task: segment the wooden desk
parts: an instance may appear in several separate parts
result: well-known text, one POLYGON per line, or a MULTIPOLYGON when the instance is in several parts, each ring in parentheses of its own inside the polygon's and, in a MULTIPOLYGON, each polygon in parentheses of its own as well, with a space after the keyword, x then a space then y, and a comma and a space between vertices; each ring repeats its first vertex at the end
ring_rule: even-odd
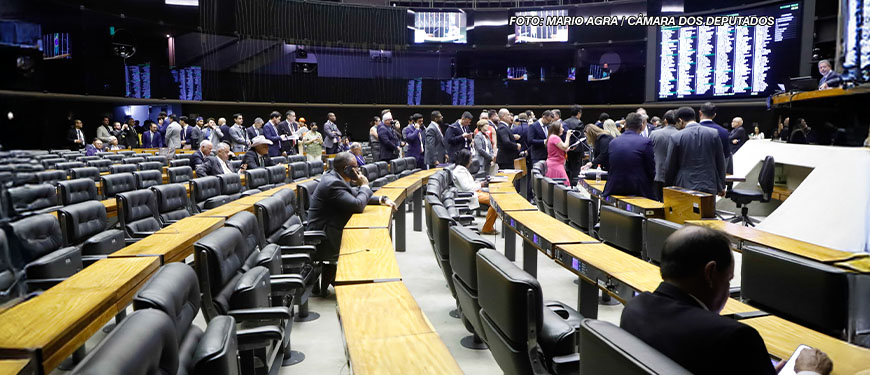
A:
POLYGON ((385 185, 381 188, 400 188, 405 189, 409 192, 413 192, 422 187, 422 179, 416 173, 396 180, 385 185))
POLYGON ((681 224, 688 220, 697 220, 715 217, 715 196, 711 194, 682 188, 675 186, 672 186, 663 188, 663 195, 665 218, 669 221, 681 224))
POLYGON ((791 102, 824 98, 830 98, 840 96, 844 96, 867 93, 870 89, 863 87, 858 87, 846 90, 840 87, 823 90, 819 90, 795 93, 784 93, 772 96, 772 101, 774 106, 778 106, 791 103, 791 102))
POLYGON ((54 369, 99 329, 130 303, 134 294, 141 286, 160 267, 156 257, 140 257, 119 259, 102 259, 36 297, 15 306, 0 315, 0 349, 34 349, 42 351, 42 368, 47 373, 54 369))
POLYGON ((252 206, 259 201, 269 197, 270 196, 260 196, 259 194, 255 194, 255 195, 244 197, 243 197, 229 203, 232 203, 240 205, 250 205, 252 206))
POLYGON ((769 353, 782 359, 787 359, 801 343, 818 349, 826 353, 834 363, 832 374, 870 374, 870 349, 859 347, 834 338, 774 316, 765 316, 756 318, 742 320, 741 322, 755 328, 763 339, 769 353))
POLYGON ((228 218, 240 212, 245 211, 254 212, 253 204, 243 203, 236 201, 232 201, 218 207, 208 210, 194 216, 197 217, 213 217, 228 218))
POLYGON ((869 255, 865 253, 853 253, 841 251, 778 235, 753 228, 717 220, 688 220, 686 224, 705 226, 723 231, 736 238, 794 254, 825 263, 830 263, 846 261, 852 259, 865 257, 869 255))
POLYGON ((625 210, 643 215, 648 218, 659 218, 664 219, 664 203, 643 197, 619 197, 617 200, 617 206, 625 210))
POLYGON ((335 280, 335 285, 390 281, 401 281, 401 274, 395 256, 389 230, 384 228, 376 229, 347 229, 342 232, 342 239, 339 254, 339 260, 335 280))
MULTIPOLYGON (((533 276, 537 277, 537 251, 539 250, 552 259, 555 255, 557 245, 571 243, 600 243, 597 240, 549 216, 539 211, 508 211, 503 218, 509 228, 523 237, 523 269, 533 276)), ((513 242, 513 238, 508 238, 509 233, 505 233, 506 251, 508 242, 513 242)))
POLYGON ((30 360, 24 359, 2 359, 0 362, 0 375, 15 375, 19 374, 30 364, 30 360))
POLYGON ((117 216, 117 199, 115 198, 109 198, 111 199, 102 200, 101 202, 106 208, 107 217, 113 217, 117 216))
POLYGON ((193 253, 193 246, 195 242, 212 231, 224 225, 224 218, 192 216, 181 220, 145 238, 110 255, 111 258, 128 257, 155 256, 161 257, 163 263, 182 261, 193 253))
POLYGON ((516 190, 511 181, 506 182, 490 183, 487 189, 490 194, 497 194, 512 193, 517 194, 516 190))
POLYGON ((344 228, 349 229, 385 228, 391 228, 392 210, 389 206, 375 205, 368 205, 362 213, 352 215, 344 228))
POLYGON ((514 192, 515 193, 495 194, 490 196, 490 203, 499 215, 503 215, 504 212, 511 211, 537 211, 538 209, 534 206, 525 198, 514 192))
POLYGON ((395 281, 394 282, 342 285, 336 287, 337 308, 345 340, 349 362, 353 373, 358 374, 462 374, 461 370, 412 296, 403 283, 395 281))
POLYGON ((407 191, 403 188, 389 188, 385 186, 373 194, 376 196, 385 196, 393 201, 397 204, 404 202, 407 196, 407 191))

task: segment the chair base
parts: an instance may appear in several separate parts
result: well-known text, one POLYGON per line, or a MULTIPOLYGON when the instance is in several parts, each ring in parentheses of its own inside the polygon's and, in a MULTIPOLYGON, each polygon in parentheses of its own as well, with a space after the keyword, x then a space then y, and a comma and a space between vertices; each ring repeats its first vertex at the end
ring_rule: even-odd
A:
POLYGON ((303 314, 297 314, 294 318, 294 322, 306 322, 313 321, 319 319, 320 315, 319 313, 315 312, 309 312, 304 316, 301 315, 303 314))
POLYGON ((748 216, 748 208, 745 204, 741 208, 741 213, 728 220, 732 223, 742 223, 743 226, 750 226, 754 227, 756 223, 761 222, 748 216))
POLYGON ((487 344, 478 339, 475 335, 471 335, 464 337, 460 340, 460 344, 465 348, 475 350, 484 350, 488 349, 487 344))
POLYGON ((616 305, 620 304, 620 302, 613 298, 608 294, 606 293, 602 293, 602 294, 599 298, 599 304, 602 305, 609 306, 616 305))
POLYGON ((298 351, 290 350, 288 356, 285 351, 285 357, 282 362, 282 367, 292 366, 302 362, 305 360, 305 354, 298 351))
POLYGON ((450 311, 448 315, 453 318, 460 319, 461 317, 460 313, 458 309, 454 309, 450 311))
POLYGON ((580 281, 579 278, 577 278, 573 280, 573 283, 576 285, 580 285, 580 281))

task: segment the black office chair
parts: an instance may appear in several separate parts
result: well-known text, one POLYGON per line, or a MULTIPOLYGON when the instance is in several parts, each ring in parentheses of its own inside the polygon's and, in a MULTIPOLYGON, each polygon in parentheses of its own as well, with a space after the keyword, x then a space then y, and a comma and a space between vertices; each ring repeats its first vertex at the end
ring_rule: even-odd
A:
POLYGON ((15 218, 20 217, 51 212, 58 208, 57 190, 53 185, 47 184, 42 184, 38 185, 28 185, 6 189, 4 190, 5 208, 6 215, 11 218, 15 218))
POLYGON ((260 187, 268 187, 269 181, 269 172, 264 168, 258 168, 254 169, 249 169, 245 171, 246 177, 245 185, 248 190, 259 190, 260 187))
POLYGON ((175 154, 174 156, 174 160, 178 160, 183 159, 188 160, 192 158, 193 154, 194 153, 182 153, 178 154, 175 154))
POLYGON ((180 166, 174 167, 167 168, 168 183, 181 183, 189 181, 193 179, 194 174, 192 168, 188 166, 180 166))
POLYGON ((191 216, 189 200, 187 192, 183 184, 169 184, 152 186, 151 189, 155 195, 160 224, 164 227, 172 224, 184 218, 191 216))
POLYGON ((487 349, 479 313, 480 309, 478 298, 478 283, 476 267, 476 257, 477 251, 483 248, 495 249, 492 243, 470 229, 460 226, 452 226, 449 230, 449 261, 453 272, 452 277, 460 312, 467 329, 473 335, 463 338, 460 342, 462 346, 471 349, 487 349))
POLYGON ((492 249, 482 249, 477 252, 476 264, 480 307, 480 317, 487 343, 494 358, 506 375, 534 374, 578 374, 580 357, 577 351, 577 336, 582 316, 571 308, 561 303, 544 304, 540 285, 536 279, 518 267, 503 255, 492 249))
POLYGON ((167 166, 168 164, 168 159, 166 156, 158 155, 151 155, 153 156, 149 156, 145 157, 146 161, 151 162, 157 162, 161 163, 162 166, 167 166))
POLYGON ((220 180, 215 176, 207 176, 190 180, 190 193, 192 208, 197 213, 205 211, 222 205, 229 202, 229 197, 221 194, 220 180))
POLYGON ((379 171, 377 166, 373 164, 367 164, 360 167, 360 173, 366 176, 369 181, 371 187, 375 190, 386 184, 386 178, 380 178, 379 171))
POLYGON ((605 242, 640 257, 643 251, 643 236, 644 232, 643 228, 644 216, 639 214, 620 209, 615 207, 603 205, 600 212, 600 227, 598 231, 598 237, 605 242))
MULTIPOLYGON (((435 255, 446 281, 452 296, 456 299, 457 295, 453 279, 453 272, 450 260, 450 244, 449 242, 451 226, 462 225, 453 218, 444 206, 434 205, 431 208, 432 216, 431 221, 433 228, 432 230, 433 234, 435 255)), ((450 311, 450 316, 456 318, 460 318, 458 309, 450 311)))
POLYGON ((296 184, 296 200, 297 204, 296 211, 304 223, 308 223, 308 218, 307 214, 311 204, 312 197, 320 181, 313 180, 296 184))
POLYGON ((54 158, 49 158, 41 159, 40 162, 46 170, 47 169, 57 169, 56 164, 65 162, 67 161, 65 158, 61 157, 58 157, 54 158))
POLYGON ((277 165, 280 164, 287 164, 287 161, 285 157, 281 156, 274 156, 270 158, 273 163, 277 165))
POLYGON ((730 222, 737 223, 743 223, 744 226, 754 226, 758 221, 748 216, 748 204, 754 201, 765 203, 770 201, 774 186, 775 166, 775 161, 773 156, 766 156, 763 162, 758 178, 758 184, 761 190, 753 189, 732 189, 730 193, 729 198, 735 203, 738 208, 741 208, 741 214, 734 217, 730 222))
POLYGON ((41 171, 34 174, 35 179, 34 183, 39 184, 48 184, 56 186, 59 182, 67 180, 67 175, 64 171, 56 170, 52 170, 50 171, 41 171))
MULTIPOLYGON (((236 200, 243 196, 244 196, 242 183, 240 177, 237 173, 230 173, 226 174, 221 174, 217 176, 220 182, 220 187, 221 195, 227 196, 230 201, 236 200)), ((253 190, 253 194, 258 191, 253 190)))
POLYGON ((118 194, 124 192, 132 191, 136 189, 136 183, 135 178, 132 173, 121 173, 119 174, 112 174, 101 176, 102 194, 105 199, 113 198, 118 194))
POLYGON ((307 158, 303 155, 291 155, 287 157, 288 163, 302 162, 306 162, 307 158))
POLYGON ((690 375, 691 373, 671 359, 619 327, 608 322, 589 319, 585 319, 581 322, 580 339, 580 355, 583 359, 580 363, 580 374, 615 374, 638 375, 690 375))
POLYGON ((136 165, 130 164, 117 164, 109 166, 109 170, 110 174, 131 173, 137 171, 137 169, 136 165))
MULTIPOLYGON (((285 217, 290 218, 294 216, 298 218, 301 224, 301 219, 296 214, 296 206, 297 192, 293 189, 280 189, 271 196, 277 198, 284 202, 285 212, 285 217)), ((283 226, 286 229, 289 225, 287 221, 283 226)))
POLYGON ((139 163, 145 162, 145 161, 144 157, 137 157, 133 156, 131 157, 125 157, 122 161, 123 164, 127 164, 136 165, 139 163))
POLYGON ((16 304, 22 300, 26 292, 22 272, 15 269, 12 262, 11 255, 5 232, 0 231, 0 309, 4 309, 16 304))
POLYGON ((323 164, 323 162, 319 160, 314 160, 316 161, 311 161, 307 162, 308 168, 308 175, 309 177, 313 177, 321 175, 324 171, 323 164))
POLYGON ((391 174, 398 176, 405 170, 405 163, 404 159, 400 158, 398 158, 390 161, 389 162, 389 170, 391 174))
POLYGON ((62 247, 63 241, 59 220, 51 214, 41 214, 28 217, 6 224, 3 228, 9 243, 12 265, 25 275, 25 286, 28 291, 45 290, 71 276, 83 268, 81 253, 80 249, 73 247, 62 247))
POLYGON ((111 164, 116 164, 121 163, 123 158, 124 158, 124 155, 120 155, 116 153, 103 153, 99 155, 105 160, 109 160, 113 163, 111 164))
POLYGON ((63 246, 79 247, 82 259, 84 265, 88 265, 111 254, 125 246, 125 236, 123 231, 111 228, 104 205, 98 201, 91 200, 71 205, 65 206, 58 210, 59 223, 62 229, 63 246))
POLYGON ((70 169, 69 173, 70 179, 78 179, 85 178, 90 179, 95 182, 99 181, 101 176, 99 169, 92 167, 84 167, 82 168, 74 168, 70 169))
POLYGON ((589 222, 590 220, 589 207, 591 203, 590 199, 583 196, 580 192, 574 191, 568 191, 566 195, 567 211, 569 221, 568 222, 569 225, 589 234, 590 228, 589 222))
POLYGON ((75 179, 60 182, 57 187, 57 192, 59 203, 60 205, 64 206, 97 199, 97 192, 96 185, 93 180, 85 178, 75 179))
POLYGON ((392 181, 395 180, 395 175, 392 175, 389 172, 389 166, 387 161, 379 161, 375 163, 372 163, 378 167, 379 175, 381 177, 386 177, 388 181, 392 181), (392 176, 392 180, 391 177, 392 176))
MULTIPOLYGON (((272 188, 286 184, 287 175, 287 171, 285 165, 276 165, 264 168, 268 171, 269 183, 270 188, 272 188)), ((265 188, 261 190, 269 190, 265 188)))
POLYGON ((567 196, 571 189, 563 184, 558 183, 553 186, 552 195, 553 193, 553 216, 558 220, 567 224, 571 221, 568 216, 567 196))
POLYGON ((136 189, 146 189, 156 185, 161 185, 163 181, 162 171, 152 170, 143 170, 141 171, 133 172, 136 184, 136 189))
POLYGON ((100 156, 96 155, 89 156, 83 155, 75 158, 76 161, 87 163, 89 161, 100 160, 101 158, 100 156))
POLYGON ((298 181, 303 180, 308 178, 308 168, 307 164, 303 161, 299 161, 290 163, 290 169, 291 179, 294 181, 298 181))
POLYGON ((655 218, 651 218, 646 220, 644 232, 644 259, 651 261, 656 264, 660 264, 661 260, 661 256, 665 240, 675 231, 682 227, 682 225, 662 219, 655 218))
POLYGON ((89 167, 96 167, 101 172, 108 172, 110 169, 111 164, 112 166, 112 161, 110 160, 102 159, 99 159, 95 160, 90 160, 85 163, 89 167))
POLYGON ((137 164, 138 170, 140 171, 153 170, 158 171, 162 173, 163 167, 165 165, 158 161, 144 161, 137 164))
POLYGON ((175 167, 186 166, 190 167, 190 160, 188 159, 174 159, 169 161, 168 165, 170 168, 175 167))
POLYGON ((155 193, 149 189, 142 189, 121 193, 117 195, 119 224, 125 233, 125 241, 129 244, 133 243, 154 233, 162 228, 159 218, 155 193))

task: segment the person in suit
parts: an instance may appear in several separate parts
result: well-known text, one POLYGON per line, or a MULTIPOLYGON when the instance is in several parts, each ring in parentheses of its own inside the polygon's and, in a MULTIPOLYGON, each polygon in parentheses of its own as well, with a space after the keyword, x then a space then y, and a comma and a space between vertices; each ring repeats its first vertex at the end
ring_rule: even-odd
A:
POLYGON ((269 156, 281 156, 281 142, 280 138, 278 134, 278 128, 277 126, 280 121, 280 113, 276 111, 272 111, 270 115, 270 120, 262 127, 263 134, 266 138, 272 142, 269 148, 269 156))
POLYGON ((181 138, 182 126, 177 122, 178 118, 175 114, 171 114, 168 118, 170 122, 166 129, 165 134, 165 139, 166 147, 173 149, 178 149, 182 147, 181 138))
POLYGON ((103 116, 101 120, 101 125, 97 129, 96 133, 96 137, 100 139, 103 143, 108 143, 110 139, 108 139, 112 136, 111 132, 113 131, 112 125, 110 123, 110 118, 107 116, 103 116))
POLYGON ((242 165, 238 171, 229 163, 230 148, 229 144, 221 142, 216 145, 216 156, 207 156, 205 160, 195 168, 197 177, 208 176, 216 176, 221 174, 244 173, 246 166, 242 165))
POLYGON ((191 159, 190 157, 191 168, 195 170, 200 165, 204 162, 207 157, 211 155, 211 152, 213 148, 213 144, 209 141, 201 141, 200 144, 200 148, 192 154, 191 159))
POLYGON ((328 285, 334 282, 336 267, 343 230, 347 222, 353 214, 362 212, 368 204, 377 204, 389 206, 395 210, 396 206, 388 197, 374 196, 368 180, 359 170, 356 157, 348 152, 343 152, 336 155, 333 164, 333 169, 322 175, 320 182, 312 194, 308 215, 307 230, 323 230, 326 235, 325 243, 319 247, 313 258, 317 260, 331 262, 324 265, 322 273, 321 292, 323 296, 328 293, 328 285))
POLYGON ((527 141, 528 129, 528 117, 526 113, 522 113, 517 116, 517 125, 510 130, 514 134, 519 135, 518 142, 521 146, 521 152, 524 152, 528 157, 528 145, 527 141))
POLYGON ((641 115, 636 113, 631 113, 626 118, 626 129, 625 134, 609 143, 609 161, 610 167, 607 181, 603 194, 605 196, 615 195, 642 196, 655 200, 656 196, 653 191, 653 183, 655 175, 655 166, 653 146, 652 141, 640 134, 646 125, 641 115))
POLYGON ((424 142, 425 132, 423 122, 423 114, 415 113, 412 117, 413 123, 403 129, 403 135, 408 146, 407 147, 406 157, 415 157, 417 168, 423 169, 425 168, 424 157, 424 142))
POLYGON ((87 145, 85 149, 86 151, 86 156, 93 156, 99 153, 103 153, 103 142, 98 138, 94 138, 94 139, 91 144, 87 145))
POLYGON ((117 137, 121 147, 133 149, 134 148, 139 148, 140 144, 139 134, 136 129, 135 121, 132 117, 128 117, 126 123, 122 125, 121 129, 121 133, 117 137))
POLYGON ((162 111, 158 113, 158 118, 157 122, 158 126, 158 130, 163 138, 165 139, 165 136, 166 130, 171 121, 167 120, 168 116, 166 112, 162 111))
POLYGON ((158 130, 158 127, 156 123, 150 123, 150 129, 142 134, 142 144, 144 148, 160 148, 165 147, 164 141, 158 130))
POLYGON ((609 145, 614 139, 612 135, 601 127, 595 126, 586 126, 585 129, 586 143, 592 148, 591 159, 584 167, 587 168, 599 168, 605 171, 609 170, 610 166, 609 161, 609 145))
POLYGON ((740 117, 733 118, 731 123, 732 129, 729 135, 729 144, 732 154, 736 153, 743 145, 746 141, 748 137, 747 137, 745 129, 743 126, 743 119, 740 117))
POLYGON ((350 150, 349 150, 354 156, 357 162, 357 165, 361 167, 362 166, 366 164, 362 152, 362 147, 360 143, 356 142, 355 142, 350 145, 350 150))
POLYGON ((208 118, 206 123, 202 130, 203 140, 208 140, 214 145, 219 144, 224 137, 222 129, 216 124, 214 118, 208 118))
POLYGON ((479 166, 478 170, 475 177, 484 177, 489 174, 489 170, 494 161, 495 151, 490 140, 488 135, 486 134, 486 130, 489 126, 489 120, 483 119, 478 121, 473 140, 473 145, 475 152, 475 158, 479 166))
MULTIPOLYGON (((570 147, 567 153, 566 167, 566 171, 570 181, 570 186, 576 186, 579 179, 579 174, 583 165, 582 161, 584 154, 584 148, 578 146, 570 147)), ((578 105, 573 105, 570 112, 570 117, 563 121, 563 129, 573 131, 574 137, 565 141, 570 145, 578 141, 580 136, 584 135, 584 125, 581 121, 582 115, 582 106, 578 105)))
POLYGON ((296 122, 296 116, 294 111, 288 110, 285 114, 285 120, 278 124, 278 133, 281 140, 281 151, 284 156, 296 154, 296 140, 291 139, 298 130, 298 125, 296 122))
POLYGON ((497 143, 500 145, 498 153, 496 155, 496 162, 500 169, 514 169, 514 160, 521 157, 521 153, 522 145, 518 142, 521 138, 519 134, 513 134, 510 129, 508 124, 512 119, 510 112, 505 108, 498 110, 499 120, 496 130, 497 143))
POLYGON ((197 117, 194 126, 189 126, 188 142, 190 150, 195 150, 199 148, 200 144, 204 139, 203 133, 204 119, 201 117, 197 117))
POLYGON ((274 163, 268 155, 269 146, 273 143, 263 136, 256 136, 251 141, 251 147, 244 155, 242 159, 242 166, 248 169, 263 168, 274 165, 274 163))
POLYGON ((264 122, 262 118, 258 117, 254 120, 253 126, 247 128, 246 132, 248 140, 249 140, 249 144, 252 143, 254 138, 263 135, 263 131, 262 129, 264 122))
POLYGON ((398 157, 400 147, 402 146, 398 138, 393 131, 392 120, 392 116, 389 112, 383 115, 383 122, 378 127, 378 137, 380 145, 379 158, 380 161, 388 161, 398 157))
POLYGON ((527 137, 527 141, 529 145, 529 149, 531 164, 532 165, 539 161, 547 159, 547 148, 546 144, 549 124, 554 121, 555 117, 551 111, 547 110, 542 113, 541 119, 529 125, 527 137))
POLYGON ((73 125, 69 130, 67 136, 67 141, 71 150, 80 150, 85 148, 85 138, 82 130, 83 124, 81 120, 75 118, 73 125))
POLYGON ((672 135, 668 147, 665 175, 665 187, 674 185, 689 189, 724 196, 725 190, 725 159, 721 142, 716 131, 711 128, 702 126, 695 121, 695 111, 689 107, 681 107, 676 111, 677 129, 683 129, 672 135))
POLYGON ((468 127, 471 123, 473 117, 471 113, 466 111, 462 114, 461 118, 454 123, 449 125, 444 135, 447 145, 447 152, 449 160, 454 160, 457 152, 461 149, 470 149, 470 144, 474 136, 468 127))
POLYGON ((649 121, 649 116, 644 108, 640 107, 635 112, 642 116, 642 121, 645 125, 642 129, 640 134, 648 139, 650 135, 655 129, 655 125, 649 121))
POLYGON ((250 144, 243 124, 244 119, 242 114, 237 113, 233 115, 234 125, 230 129, 229 133, 231 140, 231 148, 234 153, 244 153, 249 144, 250 144))
POLYGON ((324 140, 324 146, 328 154, 334 154, 338 152, 337 148, 342 135, 342 133, 338 127, 335 123, 336 117, 334 113, 330 112, 327 116, 328 116, 328 120, 324 123, 322 128, 323 132, 324 140))
MULTIPOLYGON (((666 239, 661 258, 661 275, 663 280, 654 292, 644 292, 632 299, 621 313, 620 327, 679 364, 693 374, 725 375, 738 374, 764 374, 775 375, 777 371, 772 363, 762 338, 755 329, 737 320, 719 315, 729 298, 730 281, 734 273, 734 261, 728 236, 720 231, 700 226, 684 226, 666 239)), ((794 371, 801 374, 830 374, 833 364, 826 354, 816 349, 801 351, 794 371)))
POLYGON ((710 128, 716 131, 722 145, 723 153, 727 163, 729 158, 731 157, 731 150, 728 130, 713 121, 716 115, 717 110, 716 105, 710 102, 706 102, 701 107, 699 113, 700 120, 699 125, 710 128))
POLYGON ((661 201, 663 198, 663 189, 665 181, 665 175, 667 152, 672 135, 678 132, 676 125, 676 118, 674 110, 668 110, 664 115, 664 126, 649 135, 653 145, 655 164, 654 191, 657 200, 661 201))
POLYGON ((180 126, 181 126, 181 130, 179 134, 180 138, 181 148, 186 149, 190 149, 191 139, 191 131, 189 123, 188 125, 189 118, 186 116, 181 116, 177 118, 180 126))
POLYGON ((439 111, 433 111, 430 115, 430 124, 426 127, 425 134, 424 162, 427 167, 433 167, 446 162, 446 146, 443 134, 441 130, 440 124, 443 120, 443 117, 439 111))
POLYGON ((227 125, 227 121, 224 117, 220 117, 217 121, 218 128, 220 131, 219 142, 223 142, 228 144, 232 144, 232 138, 229 131, 230 127, 227 125))
POLYGON ((819 83, 819 90, 823 90, 841 86, 840 75, 833 70, 830 60, 820 60, 818 63, 818 70, 821 76, 819 83))

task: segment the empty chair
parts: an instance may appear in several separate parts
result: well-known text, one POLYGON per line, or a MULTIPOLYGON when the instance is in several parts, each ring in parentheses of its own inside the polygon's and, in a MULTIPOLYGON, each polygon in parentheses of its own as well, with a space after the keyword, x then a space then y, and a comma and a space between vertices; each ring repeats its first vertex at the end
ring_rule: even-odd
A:
POLYGON ((101 175, 99 169, 95 167, 83 167, 81 168, 73 168, 69 170, 69 175, 70 179, 78 179, 85 178, 90 179, 95 182, 100 180, 101 175))
MULTIPOLYGON (((433 227, 434 249, 436 258, 444 276, 452 296, 457 299, 453 276, 453 272, 450 261, 450 246, 449 242, 450 234, 449 228, 456 223, 444 207, 436 205, 431 207, 433 217, 431 219, 433 227)), ((458 317, 456 312, 451 311, 451 316, 458 317)))
POLYGON ((612 206, 602 205, 600 213, 600 227, 598 231, 598 235, 600 239, 607 243, 639 256, 643 253, 643 226, 644 216, 639 214, 620 209, 612 206))
POLYGON ((144 162, 146 160, 142 157, 126 157, 121 160, 125 164, 129 164, 136 165, 136 164, 144 162))
POLYGON ((190 166, 190 160, 188 159, 173 159, 168 162, 168 166, 171 168, 172 167, 186 166, 190 166))
MULTIPOLYGON (((297 192, 293 189, 280 189, 271 196, 282 200, 285 206, 285 213, 288 218, 292 217, 296 215, 296 204, 297 192)), ((286 228, 291 224, 285 223, 284 227, 286 228)), ((301 225, 301 218, 299 221, 301 225)))
POLYGON ((170 184, 152 186, 151 189, 155 195, 160 222, 162 226, 166 226, 191 215, 189 208, 189 200, 187 191, 182 183, 170 184))
POLYGON ((28 291, 42 290, 47 289, 54 285, 71 276, 83 268, 80 249, 73 247, 62 247, 63 241, 58 219, 50 214, 41 214, 28 217, 9 223, 4 226, 10 249, 12 263, 15 268, 24 272, 25 276, 25 284, 28 291))
POLYGON ((156 170, 145 170, 139 171, 133 173, 135 180, 137 189, 145 189, 155 185, 159 185, 163 183, 163 177, 161 172, 156 170))
POLYGON ((294 162, 290 164, 290 172, 292 181, 299 181, 308 178, 308 165, 304 162, 294 162))
POLYGON ((162 174, 163 166, 164 166, 161 162, 155 161, 148 161, 144 162, 141 162, 137 164, 137 166, 139 171, 152 170, 160 171, 162 174))
POLYGON ((584 359, 580 363, 580 374, 604 374, 671 375, 690 375, 691 373, 681 366, 643 341, 609 322, 589 319, 585 319, 581 322, 579 338, 580 356, 584 359))
POLYGON ((404 159, 400 158, 398 158, 389 161, 389 169, 390 173, 395 175, 397 176, 401 174, 405 169, 405 163, 404 159))
POLYGON ((112 160, 98 159, 96 160, 90 160, 85 163, 89 167, 96 167, 101 172, 106 172, 110 171, 110 167, 112 164, 112 160))
POLYGON ((193 170, 188 166, 180 166, 174 167, 167 168, 168 183, 179 183, 186 182, 193 179, 193 170))
POLYGON ((119 250, 125 246, 124 231, 110 228, 105 206, 99 201, 92 200, 62 207, 58 212, 58 216, 63 236, 64 246, 77 246, 80 250, 83 263, 89 264, 119 250))
MULTIPOLYGON (((37 179, 38 181, 36 174, 31 172, 17 172, 12 175, 12 186, 21 186, 29 184, 38 184, 37 179)), ((59 171, 62 173, 64 171, 59 171)))
POLYGON ((13 305, 19 301, 25 293, 25 286, 21 279, 21 273, 13 266, 9 247, 5 232, 0 231, 0 306, 9 306, 13 305))
POLYGON ((57 193, 60 205, 64 206, 97 199, 97 190, 95 182, 93 180, 86 178, 81 178, 77 179, 58 182, 57 193))
POLYGON ((190 180, 190 186, 191 188, 190 195, 192 199, 192 206, 196 212, 202 212, 209 209, 217 207, 224 204, 229 201, 229 197, 221 194, 220 180, 215 176, 208 176, 190 180))
POLYGON ((246 179, 245 184, 248 189, 257 189, 262 186, 269 185, 269 172, 264 168, 257 168, 255 169, 250 169, 245 171, 246 175, 246 179))
POLYGON ((131 150, 127 150, 125 151, 121 151, 115 152, 118 154, 127 157, 129 157, 135 154, 136 154, 136 152, 131 150))
POLYGON ((552 179, 546 176, 541 182, 541 199, 543 203, 544 207, 544 212, 550 216, 554 217, 553 201, 553 192, 555 188, 556 182, 552 179))
POLYGON ((271 156, 271 161, 275 164, 286 164, 287 162, 286 158, 282 156, 273 156, 272 158, 271 156))
POLYGON ((60 163, 64 163, 68 160, 62 157, 58 157, 56 158, 47 158, 40 160, 40 162, 44 167, 46 169, 56 169, 56 164, 60 163))
POLYGON ((316 161, 311 161, 307 162, 308 166, 308 177, 312 177, 320 175, 324 172, 323 163, 323 162, 319 160, 314 160, 316 161))
POLYGON ((62 158, 63 157, 68 161, 74 161, 77 157, 85 155, 83 153, 77 152, 68 152, 70 153, 66 153, 62 154, 62 158))
POLYGON ((67 175, 64 171, 58 170, 52 170, 50 171, 43 171, 35 173, 36 183, 42 184, 44 183, 53 185, 57 185, 61 181, 67 181, 67 175))
POLYGON ((308 221, 307 214, 311 204, 312 197, 318 184, 318 181, 309 181, 296 184, 296 192, 297 212, 305 223, 308 221))
POLYGON ((178 153, 174 155, 175 160, 180 159, 188 159, 192 158, 193 154, 191 153, 178 153))
POLYGON ((27 215, 45 213, 53 211, 58 208, 57 195, 57 190, 53 185, 47 184, 40 184, 38 185, 28 185, 10 188, 5 190, 6 210, 7 215, 12 218, 27 215))
POLYGON ((378 188, 382 186, 386 183, 386 179, 384 178, 380 180, 379 171, 377 166, 373 164, 367 164, 360 167, 360 173, 366 176, 367 179, 369 179, 370 185, 374 188, 378 188))
POLYGON ((287 159, 288 163, 301 162, 305 162, 307 161, 305 156, 303 155, 291 155, 287 157, 287 159))
POLYGON ((153 155, 145 157, 146 162, 157 162, 161 163, 162 166, 167 166, 168 164, 168 159, 166 156, 158 155, 153 155))
POLYGON ((578 373, 579 359, 577 352, 577 331, 583 316, 563 304, 544 305, 540 284, 536 279, 521 269, 503 255, 492 249, 482 249, 477 252, 477 266, 478 295, 481 308, 480 315, 486 341, 494 358, 506 375, 578 373))
POLYGON ((119 193, 135 190, 136 188, 136 180, 132 173, 120 173, 118 174, 112 174, 101 176, 102 195, 106 199, 114 197, 119 193))
POLYGON ((274 187, 286 184, 287 175, 287 171, 284 165, 276 165, 264 168, 268 171, 269 181, 269 185, 274 187))
POLYGON ((65 171, 65 173, 69 174, 69 171, 74 168, 81 168, 86 166, 83 162, 77 162, 73 161, 71 162, 67 162, 57 163, 55 166, 56 169, 65 171))
POLYGON ((92 156, 80 156, 75 159, 76 161, 85 162, 97 160, 100 160, 101 158, 100 156, 94 155, 92 156))
POLYGON ((661 261, 661 256, 665 240, 674 232, 683 225, 662 219, 651 218, 646 220, 643 239, 644 245, 644 258, 652 261, 658 265, 661 261))
POLYGON ((561 221, 566 224, 570 222, 568 215, 567 199, 567 195, 570 190, 571 189, 561 184, 555 184, 553 187, 553 215, 556 219, 561 221))
POLYGON ((456 297, 463 320, 472 336, 461 339, 461 343, 465 348, 480 349, 486 348, 483 344, 483 329, 479 314, 480 308, 478 297, 478 283, 476 265, 476 253, 482 248, 496 248, 492 243, 470 229, 460 226, 454 226, 449 229, 449 261, 453 272, 452 278, 456 292, 456 297))
POLYGON ((241 197, 243 188, 239 174, 233 173, 223 174, 217 176, 220 182, 220 187, 221 195, 226 195, 230 201, 235 200, 241 197))
POLYGON ((589 208, 591 201, 589 198, 583 196, 580 192, 574 191, 568 191, 566 195, 567 211, 569 221, 568 224, 575 228, 576 228, 588 233, 590 228, 589 221, 590 223, 589 208))
POLYGON ((109 160, 114 164, 121 163, 124 156, 116 153, 102 153, 101 156, 104 159, 109 160))
POLYGON ((111 174, 130 173, 137 171, 137 169, 136 165, 130 164, 116 164, 110 166, 109 170, 111 174))
POLYGON ((736 207, 741 208, 741 214, 730 220, 734 223, 742 223, 746 226, 754 226, 757 220, 753 219, 748 216, 748 204, 754 201, 763 202, 769 202, 773 191, 775 172, 775 162, 773 156, 767 156, 764 160, 758 176, 758 184, 761 189, 732 189, 730 193, 729 197, 736 205, 736 207))
POLYGON ((162 228, 159 218, 155 193, 149 189, 142 189, 117 194, 118 208, 118 214, 120 226, 124 230, 126 239, 128 243, 132 243, 150 235, 162 228))

